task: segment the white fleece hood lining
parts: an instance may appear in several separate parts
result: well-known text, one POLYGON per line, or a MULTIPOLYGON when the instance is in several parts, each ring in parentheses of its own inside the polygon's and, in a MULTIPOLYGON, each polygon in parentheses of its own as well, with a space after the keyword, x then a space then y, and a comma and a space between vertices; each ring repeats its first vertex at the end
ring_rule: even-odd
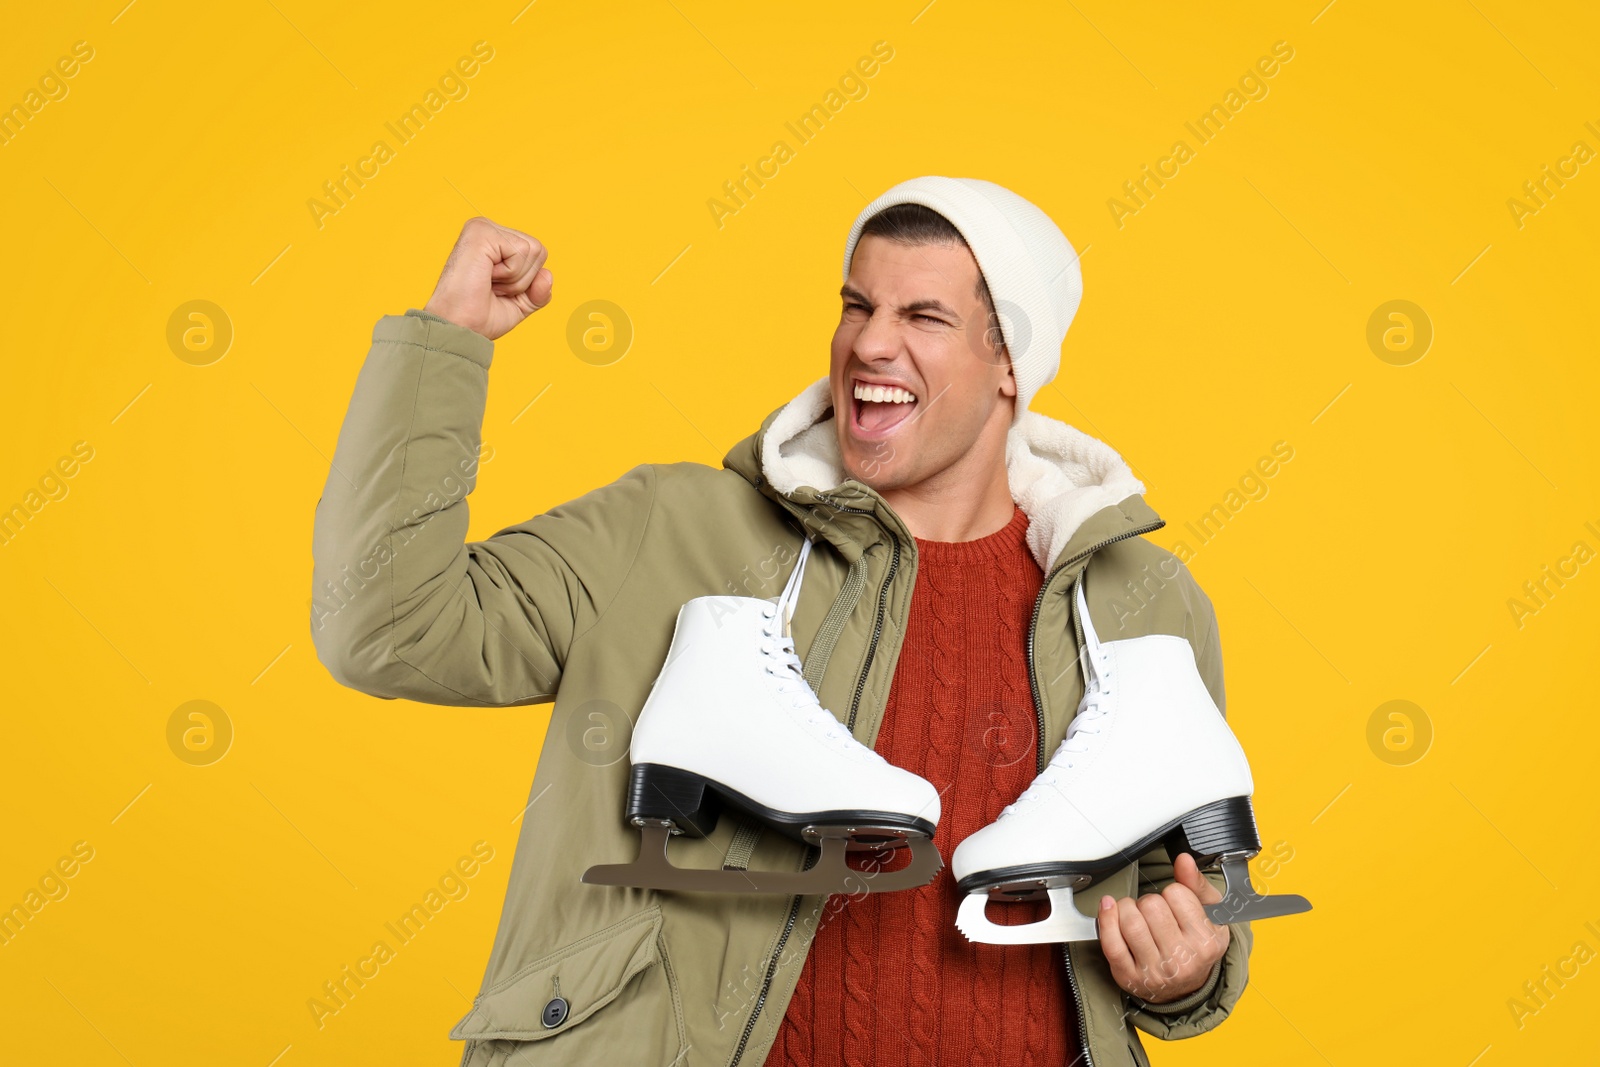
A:
MULTIPOLYGON (((1145 489, 1118 453, 1109 446, 1067 424, 1029 410, 1007 432, 1006 461, 1009 486, 1014 501, 1029 516, 1028 547, 1046 574, 1083 522, 1097 512, 1145 489)), ((806 485, 822 493, 837 488, 845 479, 837 441, 829 382, 826 376, 806 388, 778 412, 760 442, 760 460, 764 476, 777 492, 787 495, 806 485)))

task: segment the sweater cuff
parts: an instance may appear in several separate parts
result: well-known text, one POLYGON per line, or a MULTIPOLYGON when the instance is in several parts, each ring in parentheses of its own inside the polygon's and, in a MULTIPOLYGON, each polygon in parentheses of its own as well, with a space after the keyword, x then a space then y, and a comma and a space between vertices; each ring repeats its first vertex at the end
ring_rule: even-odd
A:
POLYGON ((424 349, 459 356, 488 369, 492 360, 494 342, 470 329, 455 324, 439 316, 417 309, 410 309, 402 316, 387 315, 380 319, 373 332, 373 341, 415 345, 424 349))

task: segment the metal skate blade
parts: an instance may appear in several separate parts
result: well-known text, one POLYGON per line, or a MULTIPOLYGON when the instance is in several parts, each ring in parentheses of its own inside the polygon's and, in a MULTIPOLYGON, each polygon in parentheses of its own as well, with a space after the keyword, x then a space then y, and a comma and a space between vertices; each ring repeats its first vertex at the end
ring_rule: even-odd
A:
POLYGON ((1238 896, 1228 897, 1218 903, 1206 906, 1206 912, 1211 921, 1219 925, 1256 920, 1301 913, 1311 910, 1311 903, 1302 896, 1290 894, 1274 894, 1270 896, 1238 896))
POLYGON ((1225 895, 1222 901, 1204 907, 1211 922, 1221 925, 1301 913, 1311 910, 1312 905, 1305 897, 1293 894, 1276 894, 1265 896, 1258 894, 1251 883, 1246 860, 1239 856, 1223 856, 1221 865, 1225 880, 1225 895))
POLYGON ((918 887, 929 883, 943 867, 942 858, 929 837, 903 827, 868 824, 831 826, 805 826, 800 833, 807 842, 820 847, 830 838, 845 839, 847 852, 860 857, 864 853, 871 857, 883 857, 885 867, 903 849, 909 850, 910 861, 898 870, 848 870, 854 876, 851 892, 881 892, 918 887))
POLYGON ((847 836, 819 836, 820 854, 812 868, 795 872, 682 868, 673 865, 665 853, 672 834, 666 826, 642 827, 639 858, 631 864, 596 865, 588 869, 580 879, 587 884, 645 888, 673 891, 807 895, 858 894, 916 887, 930 882, 942 866, 942 860, 931 840, 918 836, 911 837, 912 862, 903 870, 888 872, 857 871, 846 864, 847 836))
POLYGON ((979 943, 1009 945, 1099 940, 1096 918, 1082 915, 1074 905, 1072 889, 1062 886, 1048 889, 1051 911, 1047 918, 1030 924, 1003 926, 990 921, 986 913, 989 896, 988 891, 980 889, 967 895, 957 912, 956 926, 968 940, 979 943))

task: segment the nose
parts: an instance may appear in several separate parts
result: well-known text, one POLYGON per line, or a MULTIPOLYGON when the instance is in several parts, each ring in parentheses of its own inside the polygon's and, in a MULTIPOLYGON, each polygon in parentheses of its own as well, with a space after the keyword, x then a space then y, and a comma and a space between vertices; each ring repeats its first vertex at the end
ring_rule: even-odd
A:
POLYGON ((871 315, 854 340, 853 351, 858 358, 867 363, 879 363, 891 360, 897 356, 901 347, 897 329, 887 312, 880 310, 871 315))

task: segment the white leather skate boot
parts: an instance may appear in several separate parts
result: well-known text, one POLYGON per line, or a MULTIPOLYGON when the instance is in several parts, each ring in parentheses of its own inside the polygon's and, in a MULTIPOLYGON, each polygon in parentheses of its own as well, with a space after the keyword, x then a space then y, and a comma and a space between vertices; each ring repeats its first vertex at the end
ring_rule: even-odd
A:
POLYGON ((967 895, 958 912, 957 927, 969 940, 1000 945, 1098 939, 1096 920, 1077 911, 1072 893, 1133 862, 1154 846, 1164 844, 1171 857, 1190 852, 1202 869, 1220 863, 1227 883, 1224 901, 1206 907, 1211 921, 1222 924, 1301 912, 1311 908, 1305 898, 1286 894, 1260 897, 1249 884, 1247 861, 1261 850, 1250 799, 1254 787, 1246 756, 1199 676, 1189 641, 1177 635, 1154 635, 1101 643, 1092 627, 1081 578, 1076 587, 1076 603, 1086 642, 1086 694, 1049 766, 995 822, 964 839, 952 857, 952 873, 967 895), (1051 901, 1051 916, 1033 924, 1001 927, 984 914, 988 900, 1034 899, 1045 893, 1051 901))
POLYGON ((938 792, 926 779, 893 765, 861 742, 820 702, 802 674, 789 626, 811 544, 805 539, 785 590, 775 599, 712 595, 689 600, 680 610, 668 655, 637 720, 630 746, 632 771, 625 818, 643 834, 636 862, 591 867, 581 879, 586 883, 676 890, 826 894, 911 888, 929 883, 943 864, 932 841, 940 811, 938 792), (722 807, 734 808, 793 838, 821 846, 816 864, 799 872, 685 869, 672 866, 665 853, 672 835, 704 836, 714 829, 722 807), (846 865, 846 852, 868 850, 884 855, 899 847, 911 848, 911 863, 900 870, 864 872, 846 865))

